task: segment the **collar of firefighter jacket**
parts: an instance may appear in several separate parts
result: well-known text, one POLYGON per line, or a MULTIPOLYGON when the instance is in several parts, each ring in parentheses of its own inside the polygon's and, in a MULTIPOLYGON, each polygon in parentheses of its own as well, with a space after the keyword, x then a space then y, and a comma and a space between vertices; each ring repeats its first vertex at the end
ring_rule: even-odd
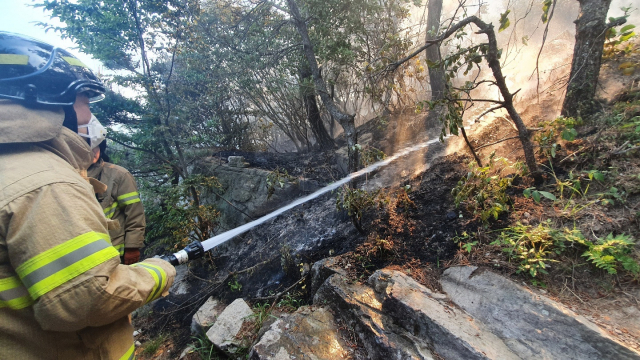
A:
POLYGON ((100 176, 104 167, 104 163, 103 159, 99 159, 96 163, 94 163, 88 168, 87 173, 90 178, 100 179, 100 176))
POLYGON ((61 131, 65 115, 62 107, 56 110, 42 108, 38 109, 28 108, 9 100, 0 100, 0 144, 9 143, 35 143, 50 140, 57 136, 61 131))
POLYGON ((84 174, 86 178, 86 169, 91 165, 93 156, 91 149, 85 140, 76 133, 64 127, 55 138, 35 144, 57 155, 62 158, 77 170, 80 174, 84 174))

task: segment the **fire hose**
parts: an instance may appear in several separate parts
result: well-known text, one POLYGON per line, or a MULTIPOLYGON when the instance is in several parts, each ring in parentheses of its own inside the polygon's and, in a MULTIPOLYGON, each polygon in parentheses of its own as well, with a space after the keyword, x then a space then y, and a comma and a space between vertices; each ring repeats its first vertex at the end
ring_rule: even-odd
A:
MULTIPOLYGON (((189 261, 203 257, 205 252, 249 230, 254 227, 263 223, 293 208, 316 198, 321 195, 334 190, 360 176, 371 172, 394 161, 399 158, 408 154, 414 151, 419 150, 439 141, 437 138, 428 141, 410 146, 403 149, 394 155, 351 174, 340 180, 324 187, 283 207, 257 219, 238 227, 215 236, 202 242, 198 241, 194 241, 181 250, 173 254, 169 255, 157 256, 160 258, 171 263, 174 266, 187 263, 189 261)), ((449 134, 445 139, 451 136, 449 134)))

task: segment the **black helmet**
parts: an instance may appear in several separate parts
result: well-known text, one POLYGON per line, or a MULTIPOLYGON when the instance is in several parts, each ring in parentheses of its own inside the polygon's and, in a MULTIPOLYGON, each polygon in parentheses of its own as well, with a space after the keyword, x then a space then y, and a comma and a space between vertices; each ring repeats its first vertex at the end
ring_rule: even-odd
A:
POLYGON ((33 104, 60 106, 74 105, 77 93, 85 93, 92 102, 103 100, 105 88, 97 77, 92 73, 90 69, 74 56, 66 51, 48 44, 22 35, 0 31, 0 98, 10 99, 33 104))

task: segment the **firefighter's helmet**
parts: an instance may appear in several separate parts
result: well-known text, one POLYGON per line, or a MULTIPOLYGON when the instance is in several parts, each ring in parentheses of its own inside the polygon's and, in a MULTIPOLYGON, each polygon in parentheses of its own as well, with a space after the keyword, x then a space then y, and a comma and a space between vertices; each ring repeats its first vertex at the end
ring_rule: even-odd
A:
POLYGON ((67 51, 23 35, 0 31, 0 98, 15 100, 27 104, 33 104, 57 106, 70 106, 75 102, 76 94, 82 93, 89 97, 92 103, 103 99, 105 90, 103 85, 87 66, 67 51))

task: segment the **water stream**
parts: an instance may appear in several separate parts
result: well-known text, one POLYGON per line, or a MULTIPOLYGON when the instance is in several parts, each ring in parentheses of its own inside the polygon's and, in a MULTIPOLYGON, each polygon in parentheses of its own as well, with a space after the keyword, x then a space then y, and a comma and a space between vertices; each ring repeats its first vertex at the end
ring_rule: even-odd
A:
POLYGON ((202 242, 205 251, 213 248, 271 219, 276 217, 285 212, 291 209, 314 199, 328 192, 332 191, 356 178, 369 173, 394 161, 410 153, 424 148, 439 141, 437 138, 431 140, 404 148, 395 154, 381 161, 375 163, 354 173, 349 174, 348 176, 336 182, 330 184, 306 196, 296 200, 291 203, 272 212, 262 217, 233 229, 220 234, 202 242))

